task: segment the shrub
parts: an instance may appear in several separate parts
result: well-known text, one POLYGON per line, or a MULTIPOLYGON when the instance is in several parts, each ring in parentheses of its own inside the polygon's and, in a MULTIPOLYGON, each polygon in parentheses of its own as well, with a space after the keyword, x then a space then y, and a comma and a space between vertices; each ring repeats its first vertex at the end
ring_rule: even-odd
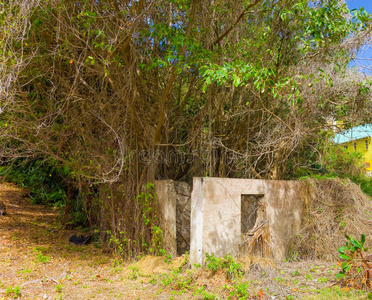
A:
POLYGON ((65 202, 67 185, 66 180, 69 170, 56 167, 56 164, 52 161, 39 158, 35 160, 18 159, 8 165, 0 167, 0 175, 5 176, 5 179, 18 185, 23 188, 29 188, 31 192, 30 197, 34 204, 47 204, 59 206, 63 206, 65 202))
POLYGON ((341 264, 341 268, 340 272, 336 276, 336 278, 340 279, 340 285, 343 286, 352 287, 356 289, 370 290, 372 287, 372 280, 371 275, 372 271, 370 268, 368 260, 364 257, 363 253, 369 249, 364 246, 366 238, 363 233, 359 241, 355 239, 350 236, 346 235, 345 236, 347 240, 346 245, 337 249, 340 254, 339 256, 343 261, 341 264))

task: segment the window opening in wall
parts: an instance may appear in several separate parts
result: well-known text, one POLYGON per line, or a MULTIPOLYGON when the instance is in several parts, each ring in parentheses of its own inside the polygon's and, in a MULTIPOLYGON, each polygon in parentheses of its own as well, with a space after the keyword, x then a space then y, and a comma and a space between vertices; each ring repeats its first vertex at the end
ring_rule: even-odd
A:
POLYGON ((260 206, 262 205, 263 195, 242 195, 241 208, 241 230, 242 234, 246 234, 247 233, 252 229, 253 229, 256 224, 260 206))
POLYGON ((357 148, 357 145, 354 141, 354 149, 356 152, 357 148))
POLYGON ((365 140, 365 150, 368 150, 368 140, 365 140))
POLYGON ((348 145, 344 145, 344 149, 348 149, 348 145))

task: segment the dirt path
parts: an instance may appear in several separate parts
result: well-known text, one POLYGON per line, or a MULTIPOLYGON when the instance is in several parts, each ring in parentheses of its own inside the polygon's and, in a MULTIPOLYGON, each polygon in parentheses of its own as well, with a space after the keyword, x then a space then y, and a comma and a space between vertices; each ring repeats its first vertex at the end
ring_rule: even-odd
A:
POLYGON ((0 299, 12 299, 18 296, 22 299, 273 299, 362 299, 360 293, 329 290, 334 281, 334 276, 339 270, 335 262, 299 262, 293 263, 285 262, 277 263, 274 267, 264 268, 259 264, 251 266, 249 274, 239 283, 230 282, 225 273, 219 271, 214 275, 210 271, 199 269, 193 270, 184 268, 182 272, 171 271, 181 265, 183 258, 175 259, 171 264, 165 263, 163 257, 146 257, 136 264, 120 263, 118 259, 92 244, 84 246, 76 246, 68 241, 69 237, 77 232, 62 229, 58 221, 59 210, 30 204, 29 200, 22 196, 22 190, 10 183, 0 183, 0 200, 4 202, 7 208, 7 215, 0 218, 0 299), (245 292, 247 296, 241 297, 245 292))
MULTIPOLYGON (((183 259, 177 258, 170 264, 164 262, 164 257, 146 257, 136 264, 124 263, 120 261, 118 257, 105 253, 93 244, 78 246, 69 242, 69 237, 78 232, 63 229, 58 221, 59 210, 38 205, 31 205, 29 199, 23 197, 23 190, 14 185, 9 183, 0 183, 0 199, 6 205, 7 215, 0 217, 0 299, 11 299, 18 296, 22 299, 174 299, 199 299, 192 295, 192 290, 178 295, 172 291, 172 268, 179 266, 183 259), (164 287, 159 274, 169 273, 168 286, 164 287)), ((204 284, 203 277, 206 281, 206 276, 201 276, 200 286, 204 284)))
POLYGON ((114 257, 103 253, 92 244, 85 246, 79 246, 69 243, 68 239, 75 232, 62 229, 58 222, 59 210, 32 205, 22 195, 22 190, 9 183, 2 183, 0 187, 0 200, 4 202, 7 208, 7 215, 0 218, 0 298, 8 296, 15 297, 18 285, 22 299, 112 299, 116 298, 125 299, 135 299, 135 291, 140 285, 135 281, 127 280, 127 270, 125 265, 116 266, 114 257), (10 288, 15 289, 12 293, 10 288))

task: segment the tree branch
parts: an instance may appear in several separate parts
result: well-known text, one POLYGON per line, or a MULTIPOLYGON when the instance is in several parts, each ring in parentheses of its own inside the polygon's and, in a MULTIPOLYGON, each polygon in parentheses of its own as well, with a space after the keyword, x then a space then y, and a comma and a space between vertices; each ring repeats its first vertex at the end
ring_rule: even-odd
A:
POLYGON ((247 6, 241 13, 238 17, 236 21, 223 33, 213 42, 212 47, 217 44, 226 36, 232 31, 241 20, 248 11, 251 8, 258 4, 262 0, 255 0, 255 1, 247 6))

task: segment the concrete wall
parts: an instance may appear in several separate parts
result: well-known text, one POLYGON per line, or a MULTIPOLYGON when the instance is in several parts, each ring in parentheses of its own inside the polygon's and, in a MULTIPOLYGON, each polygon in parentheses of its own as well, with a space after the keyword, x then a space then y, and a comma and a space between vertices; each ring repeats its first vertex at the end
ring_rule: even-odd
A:
POLYGON ((288 243, 291 238, 300 229, 303 205, 303 199, 301 199, 301 182, 291 181, 278 181, 243 179, 217 178, 194 178, 191 199, 191 227, 190 264, 196 263, 203 264, 206 253, 213 253, 219 257, 229 254, 237 258, 239 246, 242 242, 241 225, 241 203, 242 195, 263 195, 263 201, 265 206, 266 216, 268 222, 272 230, 276 233, 283 243, 285 249, 288 249, 288 243))
POLYGON ((167 252, 173 256, 177 256, 176 230, 176 197, 174 189, 174 184, 172 180, 162 180, 160 181, 155 181, 155 190, 157 197, 157 207, 160 226, 163 232, 163 241, 164 247, 167 252))
MULTIPOLYGON (((158 210, 160 225, 163 232, 165 250, 174 256, 179 255, 190 249, 190 263, 204 263, 206 253, 213 253, 219 257, 230 254, 236 258, 239 254, 239 247, 242 243, 242 195, 258 195, 263 203, 264 212, 257 212, 257 223, 267 221, 270 227, 276 234, 283 244, 284 250, 288 252, 289 240, 300 230, 304 197, 302 195, 307 192, 301 182, 295 181, 279 181, 244 179, 214 178, 194 178, 192 191, 190 200, 190 187, 187 183, 168 180, 156 181, 155 185, 158 201, 158 210)), ((280 259, 284 257, 284 252, 276 251, 275 258, 280 259)))
POLYGON ((190 250, 190 219, 191 197, 191 189, 190 185, 184 182, 178 182, 170 180, 155 181, 155 191, 157 195, 157 206, 160 225, 163 232, 163 242, 165 250, 173 256, 180 255, 190 250))

